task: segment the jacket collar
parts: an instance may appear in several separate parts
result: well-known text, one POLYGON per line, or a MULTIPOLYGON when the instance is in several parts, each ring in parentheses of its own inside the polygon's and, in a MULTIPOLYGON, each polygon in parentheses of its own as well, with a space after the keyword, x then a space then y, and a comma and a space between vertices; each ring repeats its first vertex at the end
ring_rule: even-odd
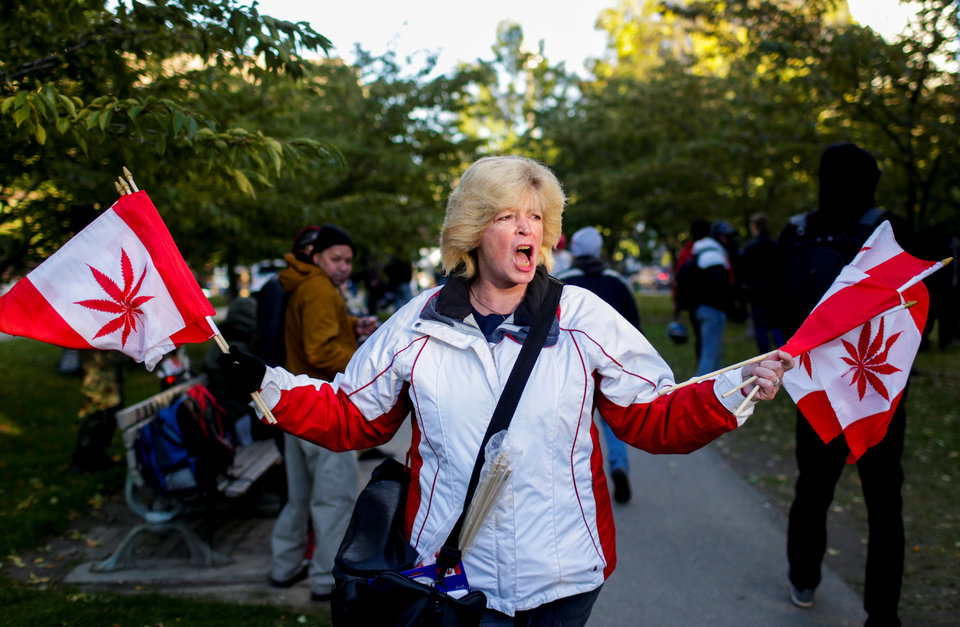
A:
MULTIPOLYGON (((462 321, 473 312, 469 297, 470 282, 459 275, 449 278, 437 295, 435 308, 437 314, 462 321)), ((527 327, 532 325, 547 293, 549 283, 554 280, 547 272, 544 266, 540 264, 537 268, 533 279, 528 286, 523 299, 513 315, 513 323, 518 326, 527 327)))
POLYGON ((278 277, 282 287, 287 292, 293 292, 302 284, 309 279, 317 276, 321 277, 332 285, 334 285, 327 276, 318 266, 298 260, 293 255, 288 253, 283 258, 288 262, 288 266, 278 273, 278 277))

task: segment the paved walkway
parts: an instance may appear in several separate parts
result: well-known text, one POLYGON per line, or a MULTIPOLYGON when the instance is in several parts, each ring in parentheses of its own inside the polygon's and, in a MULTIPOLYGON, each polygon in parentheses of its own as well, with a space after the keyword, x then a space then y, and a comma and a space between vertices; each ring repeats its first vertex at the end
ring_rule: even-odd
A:
MULTIPOLYGON (((615 506, 619 563, 600 596, 589 623, 590 627, 625 627, 635 625, 768 625, 772 626, 861 625, 865 619, 858 596, 827 568, 813 608, 802 610, 789 603, 785 574, 784 517, 729 468, 715 452, 708 448, 687 456, 653 456, 631 449, 633 499, 627 506, 615 506)), ((177 553, 177 547, 159 543, 146 547, 142 567, 110 573, 94 573, 90 567, 109 553, 137 521, 130 516, 90 531, 88 559, 70 573, 66 581, 86 589, 129 589, 135 586, 172 594, 202 595, 225 600, 281 603, 296 608, 309 608, 309 584, 305 581, 287 590, 270 589, 265 582, 269 567, 269 534, 274 519, 270 515, 225 523, 215 538, 216 550, 233 561, 226 565, 210 568, 193 567, 182 560, 156 557, 177 553)), ((402 432, 385 448, 401 455, 410 437, 402 432)), ((377 462, 361 462, 362 474, 370 472, 377 462)))

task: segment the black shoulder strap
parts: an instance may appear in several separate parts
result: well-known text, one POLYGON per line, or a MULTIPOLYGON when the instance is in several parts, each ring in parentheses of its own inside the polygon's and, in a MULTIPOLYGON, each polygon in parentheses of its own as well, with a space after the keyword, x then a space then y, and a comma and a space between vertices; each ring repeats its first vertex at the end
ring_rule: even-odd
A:
POLYGON ((508 428, 526 383, 555 318, 561 295, 563 284, 551 276, 549 280, 548 288, 537 317, 524 341, 481 443, 470 480, 460 516, 447 538, 438 557, 437 564, 441 579, 447 569, 457 565, 461 556, 457 546, 463 523, 478 484, 480 475, 485 459, 485 447, 493 435, 508 428))

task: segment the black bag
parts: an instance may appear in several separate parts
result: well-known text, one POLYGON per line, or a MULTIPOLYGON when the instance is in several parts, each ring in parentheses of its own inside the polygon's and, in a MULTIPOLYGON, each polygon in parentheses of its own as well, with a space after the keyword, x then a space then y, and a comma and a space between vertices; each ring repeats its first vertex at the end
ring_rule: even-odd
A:
POLYGON ((446 571, 459 563, 461 556, 457 546, 461 528, 478 482, 486 444, 492 435, 507 428, 526 382, 552 323, 559 301, 562 284, 550 278, 549 288, 538 317, 525 340, 480 446, 460 517, 444 543, 437 561, 439 580, 436 587, 418 582, 399 573, 414 567, 419 554, 405 541, 402 525, 410 474, 404 464, 388 458, 375 469, 370 480, 358 497, 348 528, 335 559, 333 573, 335 581, 331 603, 332 623, 338 627, 397 627, 401 626, 456 627, 478 625, 486 606, 486 597, 482 591, 472 591, 457 599, 439 589, 446 571))
POLYGON ((459 600, 394 572, 412 569, 419 555, 404 538, 402 531, 403 510, 409 485, 410 473, 401 462, 391 458, 383 461, 374 471, 370 480, 358 498, 348 528, 336 557, 333 572, 336 582, 331 606, 333 625, 418 625, 455 626, 476 624, 486 607, 486 596, 480 591, 470 592, 459 600))

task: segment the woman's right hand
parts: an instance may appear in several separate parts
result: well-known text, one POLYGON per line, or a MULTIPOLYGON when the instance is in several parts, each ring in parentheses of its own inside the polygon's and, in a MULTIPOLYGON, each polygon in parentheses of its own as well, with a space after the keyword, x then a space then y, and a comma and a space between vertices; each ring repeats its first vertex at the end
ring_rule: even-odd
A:
POLYGON ((231 393, 239 397, 246 397, 259 390, 266 372, 266 366, 263 361, 254 356, 239 350, 236 346, 230 346, 230 353, 223 353, 217 357, 217 363, 225 374, 227 384, 231 393))

